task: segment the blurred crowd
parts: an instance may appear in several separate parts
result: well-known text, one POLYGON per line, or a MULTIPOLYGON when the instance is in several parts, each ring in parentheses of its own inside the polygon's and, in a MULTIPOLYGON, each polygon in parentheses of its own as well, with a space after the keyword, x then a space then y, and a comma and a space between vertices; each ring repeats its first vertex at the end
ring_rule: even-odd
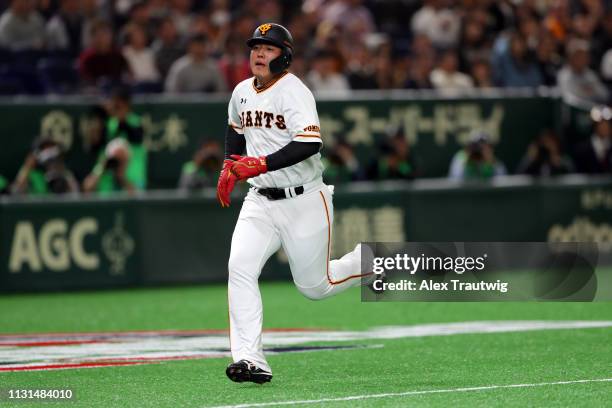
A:
POLYGON ((454 94, 477 88, 559 86, 566 98, 608 103, 612 78, 612 9, 606 0, 290 0, 199 0, 0 0, 0 93, 97 93, 121 83, 129 85, 133 92, 148 93, 226 92, 250 75, 245 41, 260 22, 280 22, 289 28, 295 40, 295 57, 291 70, 306 81, 315 94, 347 95, 352 89, 436 89, 443 93, 454 94))
MULTIPOLYGON (((131 95, 137 93, 225 93, 250 75, 246 41, 261 22, 278 22, 287 26, 294 36, 295 52, 291 71, 304 80, 316 95, 348 96, 352 90, 431 89, 450 96, 486 88, 535 88, 541 86, 558 86, 566 100, 597 105, 591 112, 593 135, 566 150, 553 130, 544 130, 527 148, 518 168, 510 168, 498 158, 488 135, 475 128, 469 143, 455 154, 448 166, 449 179, 487 179, 506 174, 549 176, 569 173, 612 174, 612 112, 608 107, 612 82, 612 3, 602 0, 295 0, 13 0, 0 0, 0 94, 111 94, 104 104, 89 112, 99 123, 88 143, 92 171, 79 181, 65 164, 63 147, 44 135, 36 139, 15 180, 0 177, 0 194, 135 191, 146 190, 148 159, 140 116, 131 110, 131 95)), ((324 178, 330 183, 364 180, 411 180, 422 176, 418 160, 401 129, 394 129, 380 144, 372 162, 362 163, 351 145, 341 140, 323 151, 326 167, 324 178)), ((177 186, 185 191, 215 185, 223 148, 216 140, 202 140, 192 159, 183 166, 177 186)))

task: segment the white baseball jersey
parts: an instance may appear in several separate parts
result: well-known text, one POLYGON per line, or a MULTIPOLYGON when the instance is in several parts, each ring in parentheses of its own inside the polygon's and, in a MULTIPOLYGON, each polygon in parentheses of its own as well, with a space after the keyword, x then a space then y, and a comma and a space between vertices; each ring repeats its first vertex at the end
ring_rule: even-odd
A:
MULTIPOLYGON (((285 73, 261 89, 255 88, 255 77, 243 81, 237 85, 233 92, 228 108, 228 124, 234 128, 237 133, 245 135, 247 155, 255 157, 265 156, 274 153, 293 141, 321 143, 320 125, 314 98, 310 90, 292 73, 285 73)), ((256 187, 270 187, 283 188, 300 186, 321 179, 323 168, 320 154, 318 153, 294 165, 248 179, 249 183, 256 187)))

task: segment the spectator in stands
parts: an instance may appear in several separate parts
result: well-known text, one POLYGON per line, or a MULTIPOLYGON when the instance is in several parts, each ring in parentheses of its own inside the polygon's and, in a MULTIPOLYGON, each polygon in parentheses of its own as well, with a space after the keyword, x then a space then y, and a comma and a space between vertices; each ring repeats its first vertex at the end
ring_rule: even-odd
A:
POLYGON ((560 69, 562 65, 562 58, 557 51, 557 45, 553 35, 545 31, 541 33, 536 49, 536 60, 545 86, 555 86, 557 81, 557 73, 560 69))
POLYGON ((148 0, 149 9, 149 13, 150 17, 153 22, 159 22, 170 15, 170 3, 166 0, 148 0))
POLYGON ((223 152, 218 141, 214 140, 206 140, 201 143, 199 148, 194 154, 192 160, 183 165, 179 182, 179 189, 186 191, 192 191, 208 187, 216 187, 219 172, 223 159, 223 152))
POLYGON ((467 17, 465 20, 462 28, 461 39, 458 49, 460 62, 459 67, 466 72, 470 71, 471 67, 474 62, 488 59, 490 54, 492 45, 491 40, 487 35, 484 23, 473 17, 467 17))
MULTIPOLYGON (((512 24, 515 20, 515 9, 506 2, 502 2, 491 0, 484 0, 482 1, 464 1, 460 6, 458 12, 466 19, 473 20, 482 26, 486 36, 492 39, 496 33, 500 32, 512 24)), ((524 5, 529 2, 523 2, 524 5)))
POLYGON ((489 63, 485 60, 474 60, 471 65, 471 76, 474 81, 474 86, 477 88, 490 88, 494 87, 494 84, 492 76, 491 67, 489 63))
POLYGON ((291 67, 291 73, 292 73, 299 78, 304 82, 307 74, 308 73, 307 68, 307 62, 304 57, 303 53, 296 53, 293 57, 291 67))
POLYGON ((433 68, 435 60, 434 54, 423 54, 412 59, 409 71, 409 76, 404 86, 406 89, 432 89, 433 86, 430 80, 430 74, 433 68))
POLYGON ((139 24, 130 24, 126 29, 126 37, 127 43, 123 48, 122 52, 124 57, 127 61, 132 75, 132 80, 137 83, 142 82, 154 83, 160 81, 160 75, 155 64, 154 53, 147 45, 148 41, 147 35, 144 29, 139 24))
POLYGON ((81 8, 81 12, 83 19, 82 38, 81 43, 82 45, 81 50, 90 48, 93 40, 93 27, 99 24, 100 21, 112 21, 113 14, 109 10, 109 6, 101 8, 100 7, 97 0, 79 0, 81 8))
POLYGON ((523 15, 519 14, 517 17, 518 32, 524 41, 528 56, 532 56, 535 52, 541 36, 541 29, 538 20, 535 16, 536 11, 529 8, 523 15))
POLYGON ((430 39, 426 36, 421 34, 416 34, 412 39, 410 45, 410 52, 413 57, 419 57, 425 55, 431 55, 435 56, 436 52, 432 44, 430 39))
POLYGON ((324 169, 323 177, 326 183, 331 184, 345 183, 364 179, 365 175, 363 170, 350 144, 341 140, 336 143, 330 150, 328 154, 324 158, 324 169))
POLYGON ((494 50, 492 58, 492 65, 495 81, 499 86, 506 87, 537 87, 543 84, 542 76, 538 68, 528 50, 525 40, 521 34, 517 32, 512 32, 509 37, 505 36, 499 37, 494 46, 494 50))
POLYGON ((392 57, 392 87, 395 89, 400 89, 404 88, 406 83, 410 80, 411 76, 410 70, 412 63, 409 53, 401 52, 396 52, 392 57))
POLYGON ((485 180, 490 179, 496 176, 505 175, 507 172, 504 164, 495 157, 493 146, 490 143, 487 134, 476 130, 471 136, 470 142, 467 146, 456 153, 451 162, 449 172, 449 178, 457 180, 485 180))
POLYGON ((185 54, 185 47, 183 42, 179 36, 173 21, 171 18, 165 18, 160 23, 157 37, 152 46, 155 58, 156 66, 162 77, 165 79, 173 63, 185 54))
POLYGON ((131 96, 128 89, 124 87, 117 87, 113 91, 108 104, 109 118, 106 125, 106 138, 108 142, 101 153, 93 170, 85 179, 83 185, 83 190, 87 192, 97 191, 104 193, 116 191, 124 191, 133 192, 145 189, 147 184, 147 152, 143 142, 143 131, 140 116, 133 112, 131 106, 131 96))
POLYGON ((96 85, 102 81, 107 81, 111 83, 118 83, 125 79, 129 74, 129 67, 127 62, 121 53, 114 47, 113 40, 113 34, 111 26, 105 22, 100 20, 91 26, 92 32, 91 47, 82 52, 79 58, 79 68, 81 76, 85 83, 91 85, 96 85))
POLYGON ((135 0, 129 9, 129 18, 125 25, 123 25, 122 31, 120 37, 121 43, 124 44, 127 42, 123 37, 123 35, 129 35, 133 25, 136 25, 140 27, 144 30, 145 36, 148 40, 155 35, 157 22, 151 18, 151 7, 149 2, 145 0, 135 0))
POLYGON ((11 0, 10 6, 0 17, 0 48, 5 48, 13 51, 32 50, 42 49, 45 45, 45 23, 43 18, 36 10, 34 0, 11 0))
POLYGON ((318 50, 315 54, 312 60, 312 67, 306 77, 306 81, 312 91, 315 95, 323 95, 346 96, 350 94, 350 86, 348 81, 344 74, 338 71, 339 60, 338 56, 327 50, 318 50))
POLYGON ((430 80, 434 88, 445 94, 455 94, 458 92, 472 89, 474 86, 472 79, 467 75, 458 71, 458 60, 456 52, 453 50, 449 50, 442 53, 437 67, 433 69, 430 75, 430 80))
POLYGON ((216 50, 215 47, 215 38, 211 35, 213 34, 213 30, 209 21, 208 17, 205 13, 193 14, 193 19, 190 27, 189 28, 189 37, 192 37, 196 35, 201 35, 206 37, 210 55, 211 54, 214 55, 216 50))
POLYGON ((431 65, 434 65, 427 58, 423 57, 418 58, 413 60, 410 69, 410 74, 408 79, 404 87, 408 89, 432 89, 433 85, 431 84, 430 77, 431 65))
POLYGON ((609 93, 605 86, 597 76, 595 72, 589 68, 590 60, 588 42, 575 38, 569 41, 566 48, 567 62, 559 72, 557 77, 557 81, 563 97, 568 103, 577 102, 587 102, 606 103, 609 98, 609 93))
MULTIPOLYGON (((289 23, 286 27, 288 28, 292 35, 294 43, 294 50, 297 52, 302 53, 309 49, 311 46, 312 39, 311 34, 311 28, 307 19, 301 14, 293 16, 290 20, 289 23)), ((240 37, 234 32, 234 36, 238 38, 243 38, 240 37)), ((232 31, 235 31, 233 28, 232 26, 232 31)))
POLYGON ((588 139, 578 144, 575 149, 574 155, 577 171, 581 173, 592 174, 612 174, 612 110, 607 107, 594 107, 591 111, 591 117, 593 125, 593 135, 588 139))
POLYGON ((251 77, 251 73, 249 65, 248 55, 244 51, 244 43, 242 39, 240 39, 233 35, 229 35, 226 40, 224 50, 219 61, 219 69, 222 72, 229 89, 233 89, 240 82, 251 77))
MULTIPOLYGON (((571 26, 573 35, 586 41, 590 41, 597 26, 601 17, 601 10, 598 10, 593 13, 580 12, 572 16, 572 24, 571 26)), ((599 3, 596 7, 601 8, 600 1, 590 1, 591 4, 595 4, 599 3)))
MULTIPOLYGON (((139 7, 145 1, 137 0, 122 0, 118 1, 103 1, 99 6, 106 8, 112 17, 113 25, 118 28, 124 25, 130 18, 131 11, 135 8, 139 7)), ((121 34, 118 35, 121 37, 121 34)))
POLYGON ((413 180, 417 175, 417 166, 409 145, 402 130, 400 129, 381 145, 381 152, 380 157, 374 160, 368 167, 366 174, 368 180, 413 180))
POLYGON ((64 160, 64 151, 61 145, 48 136, 41 136, 35 140, 32 150, 28 155, 17 176, 15 181, 11 187, 11 194, 33 194, 37 195, 54 194, 74 193, 78 192, 78 184, 73 174, 66 166, 64 160))
POLYGON ((190 34, 190 28, 193 22, 194 18, 192 11, 192 0, 172 0, 170 3, 171 7, 170 11, 170 15, 179 33, 182 38, 187 38, 190 34))
POLYGON ((312 40, 305 51, 307 55, 312 57, 318 50, 325 50, 331 53, 335 53, 342 58, 346 54, 345 50, 346 50, 345 44, 341 36, 342 34, 339 26, 328 24, 322 24, 317 25, 314 35, 314 41, 312 40))
MULTIPOLYGON (((244 10, 245 5, 243 5, 243 9, 235 14, 232 19, 232 34, 239 38, 251 38, 253 31, 253 27, 257 26, 258 22, 251 13, 250 14, 244 10)), ((308 40, 312 41, 311 35, 308 40)), ((296 43, 296 50, 298 48, 296 43)), ((302 49, 306 51, 306 48, 302 49)))
POLYGON ((377 89, 383 90, 384 89, 391 89, 397 86, 394 82, 394 66, 392 57, 387 45, 377 48, 374 58, 375 77, 377 85, 377 89))
POLYGON ((209 57, 206 37, 202 35, 195 35, 189 39, 187 54, 179 59, 172 66, 165 81, 165 91, 172 93, 216 92, 225 92, 227 88, 224 78, 215 61, 209 57))
POLYGON ((451 7, 453 1, 447 0, 426 0, 421 8, 412 16, 411 26, 413 33, 426 35, 431 41, 435 48, 440 49, 448 49, 454 47, 458 44, 461 27, 461 18, 457 11, 451 7))
POLYGON ((209 13, 211 23, 218 27, 224 27, 228 25, 231 21, 232 14, 230 0, 212 0, 208 10, 208 15, 209 13))
POLYGON ((535 141, 530 144, 526 153, 519 165, 517 169, 517 173, 535 176, 553 176, 565 174, 572 172, 573 168, 572 162, 569 158, 562 154, 558 138, 550 129, 545 129, 540 134, 535 141))
POLYGON ((323 8, 320 24, 328 24, 338 28, 341 38, 345 39, 346 46, 351 50, 361 44, 365 42, 367 36, 376 32, 376 24, 371 11, 363 5, 364 0, 344 0, 342 1, 329 2, 327 6, 323 8))
POLYGON ((143 146, 144 134, 141 117, 137 113, 133 112, 131 104, 131 95, 129 89, 124 86, 120 86, 113 89, 109 100, 107 104, 107 109, 109 113, 109 117, 106 126, 106 143, 116 138, 124 138, 133 146, 143 146))
POLYGON ((209 46, 211 55, 218 60, 225 52, 226 48, 227 40, 233 33, 232 27, 227 24, 224 26, 220 26, 213 22, 208 14, 201 14, 206 17, 207 25, 207 34, 205 34, 209 40, 209 46))
POLYGON ((88 193, 93 192, 104 194, 121 191, 124 191, 132 194, 140 190, 144 190, 146 185, 146 179, 141 172, 133 170, 138 167, 134 165, 135 161, 132 155, 129 143, 123 138, 117 138, 107 144, 103 155, 92 171, 85 179, 83 183, 83 191, 88 193))
POLYGON ((604 80, 609 84, 612 80, 612 47, 604 54, 601 61, 600 70, 601 75, 604 80))
POLYGON ((410 65, 408 79, 403 87, 409 89, 431 89, 433 86, 430 81, 430 74, 435 64, 436 57, 435 52, 428 37, 421 35, 416 35, 412 40, 410 48, 410 65))
POLYGON ((91 106, 81 122, 80 126, 83 143, 83 148, 91 163, 95 163, 106 144, 106 128, 109 117, 106 107, 102 104, 91 106))
POLYGON ((374 59, 372 53, 366 44, 358 43, 353 52, 349 54, 349 58, 347 64, 347 79, 350 85, 351 89, 376 89, 377 86, 375 74, 374 59))
POLYGON ((277 0, 259 0, 257 1, 252 1, 254 6, 252 9, 257 20, 263 22, 271 22, 282 23, 283 4, 277 0))
POLYGON ((71 57, 77 57, 82 49, 82 38, 83 18, 81 12, 81 7, 78 0, 61 0, 60 9, 48 22, 46 26, 46 30, 47 50, 66 51, 71 57))
MULTIPOLYGON (((612 49, 612 9, 606 11, 601 19, 601 21, 590 41, 592 52, 592 59, 595 63, 600 62, 603 64, 604 55, 608 50, 612 49)), ((602 68, 602 75, 605 77, 602 68)))
POLYGON ((558 1, 554 1, 548 9, 547 14, 544 18, 543 23, 546 28, 555 38, 558 42, 565 42, 571 29, 571 16, 569 4, 569 1, 565 0, 560 0, 558 1))

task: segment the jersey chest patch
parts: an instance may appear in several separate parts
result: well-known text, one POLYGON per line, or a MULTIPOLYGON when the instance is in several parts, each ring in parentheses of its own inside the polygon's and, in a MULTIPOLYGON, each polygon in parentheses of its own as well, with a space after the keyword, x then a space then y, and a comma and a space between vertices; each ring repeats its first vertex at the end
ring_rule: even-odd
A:
POLYGON ((276 113, 259 110, 247 110, 241 112, 240 117, 241 125, 243 129, 252 127, 267 128, 275 127, 278 129, 283 130, 287 128, 284 116, 276 113))

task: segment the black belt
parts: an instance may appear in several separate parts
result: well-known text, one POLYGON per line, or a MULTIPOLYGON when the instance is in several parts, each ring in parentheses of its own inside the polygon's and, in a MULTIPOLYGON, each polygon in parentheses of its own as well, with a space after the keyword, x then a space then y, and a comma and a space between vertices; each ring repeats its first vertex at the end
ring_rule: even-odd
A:
POLYGON ((266 197, 270 200, 278 200, 282 199, 295 197, 304 193, 304 186, 299 186, 298 187, 284 188, 256 188, 256 191, 260 194, 266 197))

